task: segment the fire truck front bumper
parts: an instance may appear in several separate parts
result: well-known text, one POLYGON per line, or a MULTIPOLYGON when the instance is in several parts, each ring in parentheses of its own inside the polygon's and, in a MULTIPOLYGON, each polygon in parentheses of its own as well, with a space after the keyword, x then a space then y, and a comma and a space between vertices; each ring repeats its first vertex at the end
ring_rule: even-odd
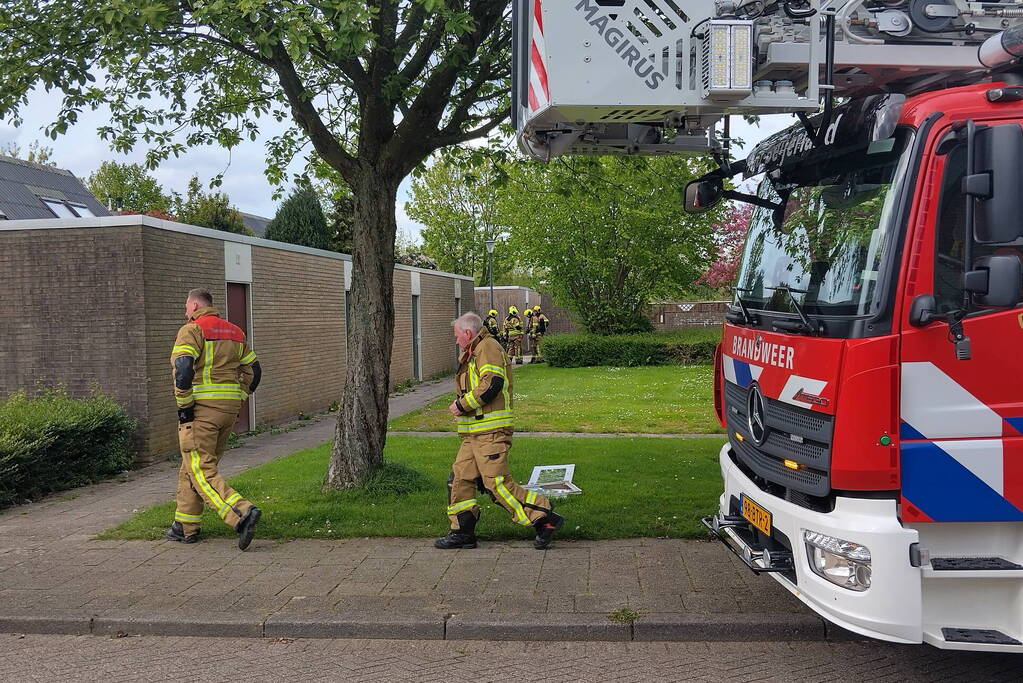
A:
POLYGON ((703 520, 705 526, 754 572, 768 574, 826 620, 857 634, 898 643, 922 643, 921 570, 911 564, 910 546, 918 541, 917 531, 905 528, 898 522, 896 500, 838 497, 832 512, 816 512, 765 492, 740 470, 730 455, 730 444, 725 444, 719 455, 724 484, 719 513, 703 520))

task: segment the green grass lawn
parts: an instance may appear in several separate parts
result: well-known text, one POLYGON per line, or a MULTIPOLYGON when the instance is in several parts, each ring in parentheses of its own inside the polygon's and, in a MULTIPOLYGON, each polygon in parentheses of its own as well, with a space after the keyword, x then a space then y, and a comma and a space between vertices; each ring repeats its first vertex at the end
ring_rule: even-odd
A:
MULTIPOLYGON (((514 366, 513 375, 515 398, 515 431, 552 431, 598 433, 722 433, 713 412, 713 368, 709 366, 676 366, 552 368, 542 364, 514 366)), ((455 431, 454 422, 447 409, 453 399, 453 393, 421 409, 391 421, 389 429, 416 431, 455 431)))
MULTIPOLYGON (((578 438, 518 439, 511 450, 511 470, 517 481, 526 481, 534 465, 576 463, 574 481, 584 492, 555 503, 567 521, 559 537, 579 539, 605 539, 639 537, 703 537, 699 518, 714 511, 722 485, 716 455, 721 443, 716 439, 622 438, 578 438)), ((232 478, 229 483, 264 510, 257 537, 278 539, 376 536, 427 537, 443 535, 448 529, 446 479, 459 442, 456 437, 391 436, 385 450, 388 466, 362 490, 322 493, 320 486, 329 454, 329 444, 305 450, 252 469, 232 478)), ((173 501, 143 511, 130 520, 101 534, 102 539, 159 539, 173 518, 173 501)), ((513 524, 503 510, 481 495, 483 514, 478 532, 486 540, 531 538, 530 530, 513 524)), ((204 516, 203 533, 211 537, 235 535, 208 509, 204 516)))

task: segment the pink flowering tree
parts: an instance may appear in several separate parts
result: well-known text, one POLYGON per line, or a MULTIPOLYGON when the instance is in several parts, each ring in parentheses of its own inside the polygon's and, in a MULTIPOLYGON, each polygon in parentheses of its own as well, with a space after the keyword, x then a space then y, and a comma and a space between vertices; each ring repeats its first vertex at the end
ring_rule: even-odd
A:
POLYGON ((725 292, 733 286, 738 274, 744 243, 753 209, 752 204, 738 203, 729 208, 723 219, 715 225, 716 257, 706 273, 698 280, 698 284, 704 285, 714 290, 725 292))

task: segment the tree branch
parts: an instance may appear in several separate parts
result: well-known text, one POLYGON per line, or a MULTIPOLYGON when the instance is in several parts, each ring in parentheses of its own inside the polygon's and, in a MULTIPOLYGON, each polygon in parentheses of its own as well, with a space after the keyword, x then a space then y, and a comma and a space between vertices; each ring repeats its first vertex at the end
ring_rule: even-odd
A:
POLYGON ((290 58, 282 45, 278 44, 273 47, 272 64, 291 107, 296 121, 310 138, 316 150, 329 165, 340 173, 345 180, 353 185, 356 175, 361 169, 361 163, 342 147, 335 136, 324 124, 312 101, 311 93, 306 90, 290 58))

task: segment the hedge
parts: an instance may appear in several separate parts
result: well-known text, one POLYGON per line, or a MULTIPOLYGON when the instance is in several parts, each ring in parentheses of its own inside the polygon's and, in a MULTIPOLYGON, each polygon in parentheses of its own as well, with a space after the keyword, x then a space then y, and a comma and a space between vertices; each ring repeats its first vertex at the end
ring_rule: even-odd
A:
POLYGON ((132 463, 131 443, 135 424, 112 399, 99 395, 84 399, 72 399, 60 390, 50 390, 32 398, 22 393, 15 394, 0 403, 0 508, 33 499, 52 492, 88 484, 100 478, 126 470, 132 463))
POLYGON ((605 336, 589 334, 558 334, 547 337, 543 343, 543 355, 549 365, 556 367, 612 366, 633 366, 674 364, 695 365, 712 363, 715 348, 720 340, 720 330, 716 328, 698 328, 671 332, 605 336))

